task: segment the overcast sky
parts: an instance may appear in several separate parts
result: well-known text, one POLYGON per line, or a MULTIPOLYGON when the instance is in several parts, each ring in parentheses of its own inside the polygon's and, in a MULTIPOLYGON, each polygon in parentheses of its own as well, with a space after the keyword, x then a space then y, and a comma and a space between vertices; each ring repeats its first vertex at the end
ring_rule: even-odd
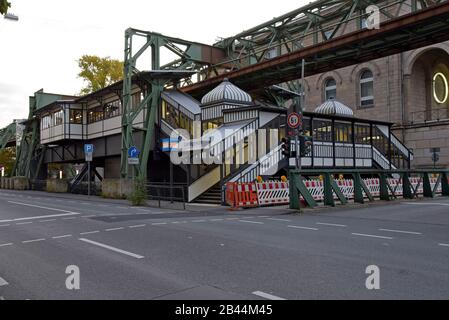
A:
POLYGON ((78 70, 76 60, 84 54, 107 56, 123 60, 124 36, 125 29, 130 27, 157 32, 176 37, 208 44, 213 44, 217 38, 231 36, 256 25, 295 9, 309 2, 302 0, 284 0, 280 1, 264 0, 228 0, 224 1, 212 0, 174 0, 166 1, 132 0, 44 0, 38 1, 22 0, 9 0, 12 4, 11 12, 21 17, 18 23, 0 18, 0 128, 5 126, 15 119, 28 118, 28 97, 41 88, 50 93, 77 94, 83 86, 83 81, 77 78, 78 70))

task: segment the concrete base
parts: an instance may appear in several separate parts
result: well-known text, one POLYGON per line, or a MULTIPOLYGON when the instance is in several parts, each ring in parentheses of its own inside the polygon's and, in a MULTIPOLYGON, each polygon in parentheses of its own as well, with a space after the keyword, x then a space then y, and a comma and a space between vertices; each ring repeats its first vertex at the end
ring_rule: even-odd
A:
POLYGON ((47 192, 52 193, 67 193, 68 191, 68 182, 64 181, 66 180, 53 179, 49 179, 48 181, 47 179, 47 192))
POLYGON ((115 199, 126 199, 131 193, 133 189, 133 184, 132 180, 128 179, 104 179, 102 182, 102 195, 104 198, 115 199))
POLYGON ((28 178, 24 177, 15 177, 11 178, 13 185, 13 189, 16 190, 29 190, 30 188, 30 184, 28 178))

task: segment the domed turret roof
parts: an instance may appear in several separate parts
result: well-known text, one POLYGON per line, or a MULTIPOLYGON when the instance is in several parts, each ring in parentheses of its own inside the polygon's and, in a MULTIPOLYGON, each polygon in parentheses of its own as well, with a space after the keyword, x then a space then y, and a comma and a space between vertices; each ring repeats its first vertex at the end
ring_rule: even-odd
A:
POLYGON ((204 105, 210 105, 216 103, 222 102, 223 101, 227 101, 242 104, 252 104, 252 99, 250 95, 233 84, 226 78, 222 83, 203 97, 201 103, 204 105))
POLYGON ((347 106, 340 102, 333 99, 330 99, 319 106, 313 111, 316 113, 330 115, 335 115, 339 116, 352 117, 354 116, 353 110, 347 106))

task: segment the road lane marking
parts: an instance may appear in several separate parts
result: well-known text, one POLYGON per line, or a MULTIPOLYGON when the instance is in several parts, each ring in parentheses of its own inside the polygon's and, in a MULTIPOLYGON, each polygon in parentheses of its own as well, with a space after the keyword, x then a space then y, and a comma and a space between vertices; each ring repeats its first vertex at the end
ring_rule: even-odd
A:
POLYGON ((449 247, 449 244, 440 243, 439 246, 445 247, 449 247))
POLYGON ((72 235, 62 235, 64 236, 60 236, 52 237, 52 239, 61 239, 73 237, 72 235))
POLYGON ((240 218, 228 218, 225 220, 232 221, 240 220, 240 218))
POLYGON ((1 277, 0 278, 0 287, 9 285, 9 283, 1 277))
POLYGON ((0 225, 0 227, 9 227, 10 225, 11 224, 8 224, 4 225, 0 225))
POLYGON ((86 216, 82 216, 81 218, 92 218, 98 216, 96 215, 90 215, 86 216))
POLYGON ((6 243, 4 244, 0 244, 0 247, 4 247, 11 246, 14 244, 12 243, 6 243))
POLYGON ((64 214, 50 215, 38 216, 22 218, 11 219, 5 220, 0 220, 0 223, 16 222, 21 221, 35 220, 39 220, 47 218, 53 218, 69 216, 80 215, 80 213, 64 210, 52 208, 33 205, 15 202, 9 201, 7 202, 11 203, 25 206, 38 208, 42 209, 55 211, 62 212, 67 212, 64 214))
POLYGON ((291 222, 291 220, 284 219, 272 218, 268 218, 267 220, 275 221, 284 222, 291 222))
POLYGON ((409 205, 414 205, 429 206, 429 205, 436 206, 449 206, 449 203, 415 203, 405 202, 402 204, 409 205))
POLYGON ((269 216, 258 216, 258 218, 269 218, 269 216))
POLYGON ((250 221, 244 220, 240 220, 238 221, 244 223, 259 224, 265 224, 262 222, 250 221))
POLYGON ((50 220, 44 220, 38 222, 40 223, 44 223, 56 221, 56 219, 48 219, 50 220))
POLYGON ((224 219, 212 219, 208 221, 212 222, 215 222, 224 221, 224 219))
POLYGON ((139 228, 143 228, 147 226, 144 224, 143 225, 139 225, 129 226, 128 228, 132 229, 139 228))
POLYGON ((26 225, 34 223, 32 222, 24 222, 20 223, 15 224, 17 225, 26 225))
POLYGON ((76 217, 70 217, 66 218, 61 219, 63 220, 74 220, 78 218, 76 217))
POLYGON ((21 242, 24 244, 26 244, 40 242, 47 240, 45 239, 41 238, 43 239, 38 239, 23 241, 21 242))
POLYGON ((107 232, 109 232, 123 230, 125 229, 122 227, 118 227, 120 228, 112 228, 104 230, 107 232))
POLYGON ((101 243, 93 241, 88 239, 82 238, 79 239, 79 240, 93 245, 119 253, 138 259, 142 259, 145 257, 140 255, 127 251, 114 247, 101 243))
POLYGON ((208 221, 205 220, 193 220, 192 223, 204 223, 208 221))
POLYGON ((286 299, 276 296, 260 291, 256 291, 251 294, 270 300, 277 300, 281 301, 286 300, 286 299))
POLYGON ((85 232, 79 234, 81 235, 88 235, 100 233, 100 231, 89 231, 91 232, 85 232))
POLYGON ((336 227, 345 228, 348 226, 346 225, 339 224, 325 223, 321 223, 319 222, 315 224, 320 225, 327 226, 336 227))
POLYGON ((352 234, 352 235, 357 236, 364 237, 375 238, 388 240, 392 240, 395 238, 389 237, 381 236, 365 234, 353 233, 352 234))
POLYGON ((305 230, 317 231, 320 229, 307 227, 297 226, 289 225, 288 228, 300 229, 305 230))
POLYGON ((168 224, 166 223, 152 223, 153 226, 166 225, 168 224))
POLYGON ((418 235, 422 235, 422 233, 409 231, 396 230, 388 229, 380 229, 378 230, 384 232, 399 233, 403 234, 418 235))

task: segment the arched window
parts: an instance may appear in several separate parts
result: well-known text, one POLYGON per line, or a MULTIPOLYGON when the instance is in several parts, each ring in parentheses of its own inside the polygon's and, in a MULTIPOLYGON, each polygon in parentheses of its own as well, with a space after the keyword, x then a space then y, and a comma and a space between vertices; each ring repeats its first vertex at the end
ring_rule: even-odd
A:
POLYGON ((328 101, 326 100, 336 99, 337 91, 337 85, 335 79, 331 78, 325 82, 325 88, 324 86, 325 94, 325 100, 328 101))
POLYGON ((360 106, 363 107, 375 105, 374 104, 373 85, 374 81, 373 74, 370 70, 366 70, 361 73, 360 78, 360 106))

